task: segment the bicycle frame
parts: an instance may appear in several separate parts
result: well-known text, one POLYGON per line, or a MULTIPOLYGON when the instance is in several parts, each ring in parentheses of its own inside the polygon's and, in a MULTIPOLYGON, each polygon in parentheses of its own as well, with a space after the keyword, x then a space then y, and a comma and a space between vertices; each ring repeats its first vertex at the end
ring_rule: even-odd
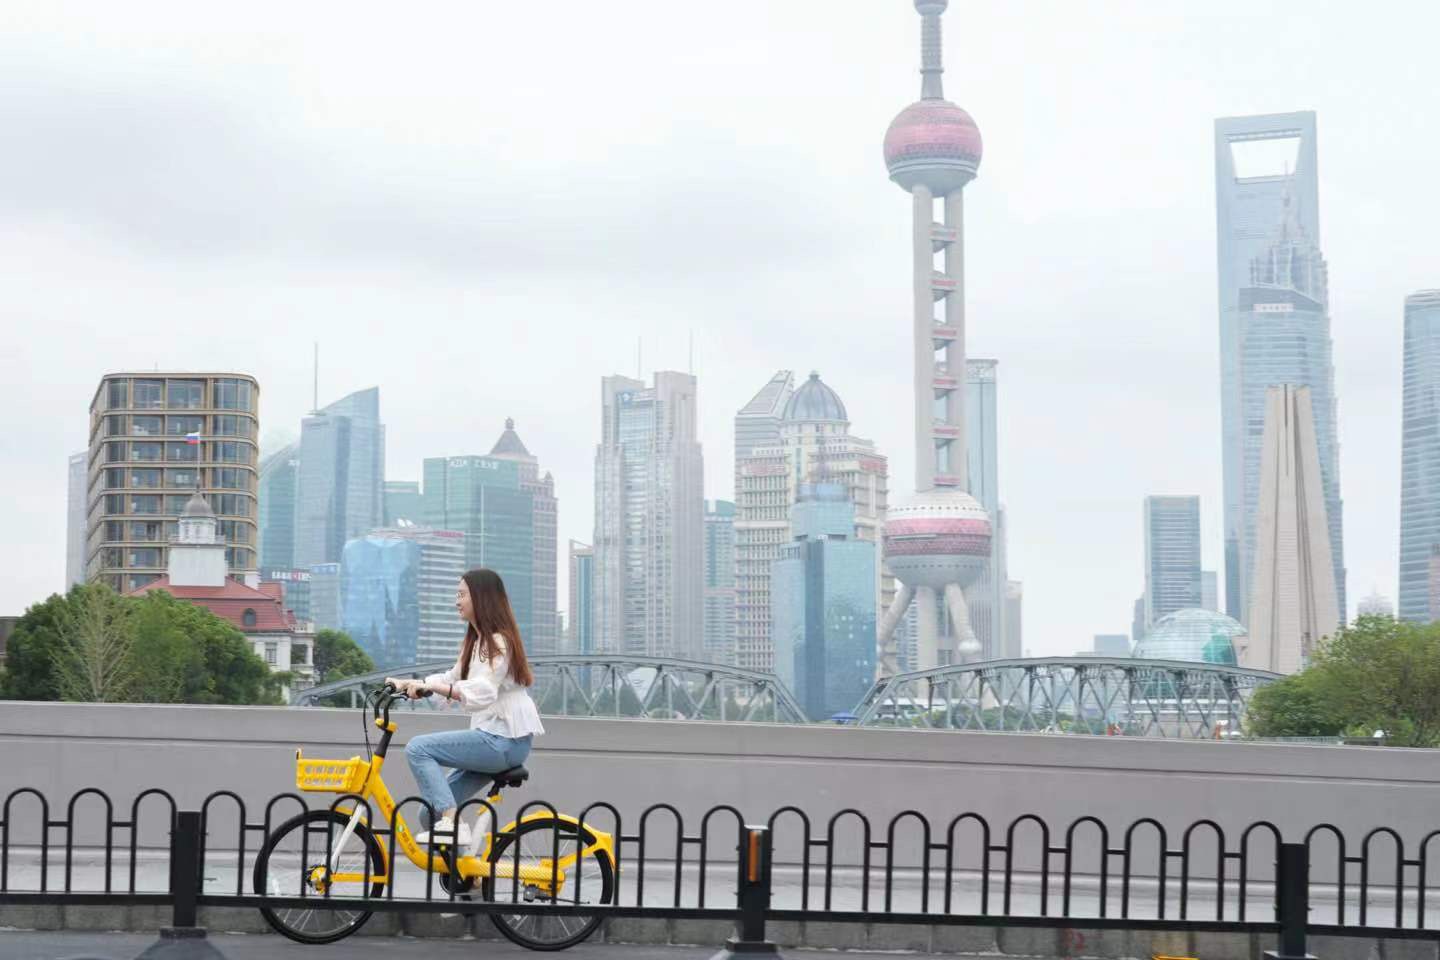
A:
MULTIPOLYGON (((377 699, 374 724, 383 731, 380 741, 369 762, 353 757, 351 763, 365 768, 363 784, 359 791, 340 791, 351 797, 358 796, 366 803, 354 807, 336 806, 337 811, 351 818, 337 838, 324 867, 314 867, 313 878, 318 884, 353 883, 390 883, 394 860, 383 836, 376 836, 385 866, 384 875, 334 872, 337 855, 359 824, 366 823, 366 812, 372 800, 384 823, 395 825, 392 840, 406 858, 421 869, 448 875, 451 871, 451 859, 435 850, 432 844, 419 844, 396 809, 395 800, 380 775, 397 725, 389 717, 390 700, 386 700, 382 711, 377 699)), ((613 835, 586 826, 595 841, 557 861, 545 857, 536 865, 520 864, 519 880, 557 896, 565 881, 567 871, 582 857, 600 849, 615 864, 613 835)), ((482 848, 454 858, 455 870, 464 881, 486 878, 512 879, 516 876, 514 860, 491 864, 490 855, 495 835, 487 821, 482 848)), ((577 845, 580 841, 578 818, 540 809, 505 825, 500 832, 509 834, 525 823, 554 819, 576 826, 577 845)), ((486 798, 487 805, 480 808, 488 822, 503 795, 497 791, 486 798)), ((297 762, 302 755, 297 748, 297 762)))

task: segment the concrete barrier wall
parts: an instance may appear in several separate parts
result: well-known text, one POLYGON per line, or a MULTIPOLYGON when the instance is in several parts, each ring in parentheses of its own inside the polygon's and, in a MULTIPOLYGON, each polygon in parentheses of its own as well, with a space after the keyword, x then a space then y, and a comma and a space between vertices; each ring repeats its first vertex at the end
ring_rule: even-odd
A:
MULTIPOLYGON (((704 810, 729 803, 750 821, 763 821, 782 806, 795 805, 810 813, 812 836, 824 836, 826 818, 847 807, 865 812, 881 840, 888 819, 905 810, 921 811, 939 831, 960 812, 977 811, 999 830, 1020 814, 1033 813, 1059 830, 1081 815, 1093 815, 1111 827, 1110 846, 1120 845, 1116 833, 1140 818, 1153 817, 1170 830, 1171 848, 1179 847, 1178 831, 1198 820, 1212 819, 1232 836, 1255 820, 1270 820, 1293 842, 1318 823, 1333 823, 1356 845, 1373 827, 1393 827, 1414 857, 1419 841, 1440 825, 1440 752, 1380 748, 1308 746, 657 721, 550 718, 531 759, 532 784, 507 796, 507 805, 541 798, 573 813, 600 799, 617 807, 630 834, 642 809, 661 801, 675 805, 693 834, 704 810)), ((127 815, 130 801, 147 787, 164 787, 186 808, 220 788, 237 792, 256 822, 270 797, 294 787, 294 747, 302 746, 307 756, 344 758, 364 751, 362 720, 356 710, 0 702, 0 796, 32 786, 60 805, 85 786, 103 786, 127 815)), ((459 714, 402 713, 400 737, 463 725, 459 714)), ((397 797, 415 791, 400 749, 393 751, 385 776, 397 797)), ((782 821, 776 860, 794 862, 799 852, 784 839, 799 832, 793 814, 782 821)), ((1156 843, 1143 829, 1137 842, 1137 873, 1154 860, 1156 843)), ((913 820, 896 828, 902 846, 918 858, 919 827, 913 820)), ((728 856, 734 844, 720 815, 712 856, 728 856)), ((1195 835, 1196 868, 1213 861, 1208 830, 1195 835)), ((23 842, 28 799, 16 799, 12 841, 23 842)), ((1321 839, 1314 867, 1322 880, 1334 844, 1321 839)), ((860 838, 859 822, 851 818, 837 828, 837 836, 860 838)), ((1038 851, 1039 829, 1027 824, 1016 834, 1038 851)), ((226 828, 217 820, 210 843, 223 846, 226 828)), ((658 812, 650 825, 657 831, 673 830, 658 812)), ((1254 859, 1273 860, 1265 840, 1254 859)), ((1390 854, 1378 840, 1379 869, 1390 854)), ((92 797, 81 801, 80 810, 100 808, 92 797)), ((146 842, 160 843, 157 829, 147 829, 146 842)), ((141 820, 160 822, 158 809, 141 820)), ((1075 869, 1093 872, 1092 861, 1075 869)))

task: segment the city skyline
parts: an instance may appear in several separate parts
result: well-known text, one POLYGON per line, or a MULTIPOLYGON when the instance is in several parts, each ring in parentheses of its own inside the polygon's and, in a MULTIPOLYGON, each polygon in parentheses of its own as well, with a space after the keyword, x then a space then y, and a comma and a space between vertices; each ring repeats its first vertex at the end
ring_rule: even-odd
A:
MULTIPOLYGON (((1136 543, 1108 544, 1146 490, 1195 489, 1205 502, 1205 568, 1220 567, 1215 405, 1213 218, 1208 146, 1213 118, 1303 107, 1320 116, 1326 256, 1346 270, 1331 283, 1346 485, 1368 495, 1346 503, 1346 554, 1352 582, 1394 594, 1399 483, 1399 304, 1410 291, 1436 285, 1421 264, 1434 258, 1406 237, 1434 218, 1434 198, 1413 191, 1425 145, 1399 136, 1405 125, 1320 71, 1275 62, 1343 38, 1349 25, 1321 15, 1299 24, 1261 10, 1247 13, 1248 30, 1235 34, 1162 3, 1134 15, 1158 40, 1127 66, 1154 75, 1144 101, 1154 123, 1144 136, 1125 134, 1118 117, 1090 118, 1080 135, 1078 101, 1105 102, 1119 75, 1102 57, 1059 49, 1038 75, 1007 63, 1024 44, 1066 30, 1066 16, 1040 35, 1023 14, 957 4, 966 32, 993 38, 951 57, 949 78, 1007 161, 991 165, 966 214, 987 236, 971 248, 971 309, 988 341, 975 347, 1008 365, 1002 424, 1013 574, 1026 582, 1032 638, 1051 637, 1062 624, 1090 633, 1117 629, 1133 596, 1136 543), (1174 450, 1136 441, 1161 435, 1135 399, 1164 397, 1174 450), (1085 425, 1124 422, 1128 430, 1077 429, 1053 416, 1059 397, 1085 425), (1053 106, 1037 95, 1059 73, 1074 82, 1053 106), (1051 487, 1059 472, 1080 482, 1057 499, 1051 487), (1059 169, 1058 154, 1085 155, 1077 168, 1059 169), (1224 46, 1228 68, 1218 71, 1207 52, 1224 46), (1126 370, 1122 383, 1101 377, 1102 364, 1126 370), (1025 279, 1037 264, 1046 264, 1046 284, 1025 279), (1376 179, 1375 154, 1391 163, 1376 179), (1120 149, 1088 150, 1097 138, 1120 149)), ((547 241, 525 255, 552 270, 546 299, 516 312, 513 281, 486 271, 478 285, 459 281, 443 259, 417 274, 384 271, 366 286, 333 260, 304 281, 269 260, 251 266, 270 288, 217 304, 203 291, 236 279, 206 246, 222 234, 188 191, 149 199, 145 230, 122 209, 61 203, 58 223, 104 221, 147 240, 110 249, 105 230, 88 232, 88 291, 35 309, 24 293, 54 284, 74 253, 52 227, 36 232, 25 210, 7 229, 26 235, 27 277, 9 287, 37 326, 78 335, 106 299, 151 316, 156 338, 98 334, 105 363, 75 360, 42 330, 22 348, 11 385, 33 378, 43 416, 5 423, 25 470, 5 517, 32 562, 8 579, 3 605, 18 611, 60 585, 60 467, 79 444, 80 416, 62 419, 65 378, 121 368, 232 366, 255 375, 265 389, 264 424, 295 420, 310 404, 309 350, 277 356, 276 344, 322 340, 321 382, 327 396, 378 382, 384 388, 391 443, 391 467, 415 462, 443 436, 464 436, 479 409, 526 396, 527 439, 566 485, 562 535, 588 540, 591 367, 629 367, 638 335, 649 365, 685 369, 687 331, 673 310, 711 285, 719 244, 726 269, 755 273, 741 297, 724 290, 693 318, 705 404, 700 438, 711 452, 706 495, 725 496, 729 417, 778 357, 818 367, 873 402, 854 428, 893 453, 892 474, 910 477, 908 454, 888 426, 905 413, 905 384, 890 374, 909 352, 881 342, 862 352, 853 346, 905 288, 905 261, 876 236, 895 236, 893 186, 875 182, 874 130, 910 90, 914 11, 909 8, 829 12, 844 57, 804 49, 812 22, 784 11, 758 42, 798 58, 782 67, 747 59, 753 77, 731 70, 726 51, 759 9, 741 4, 702 45, 732 98, 781 89, 796 65, 831 84, 847 115, 822 114, 787 129, 781 144, 709 92, 752 157, 722 147, 715 163, 737 160, 738 179, 688 168, 683 187, 709 238, 704 256, 676 259, 689 242, 644 243, 646 265, 672 277, 649 302, 624 281, 599 285, 582 264, 586 323, 572 322, 565 244, 554 245, 555 208, 539 197, 535 235, 547 241), (605 338, 583 340, 582 356, 526 359, 511 334, 499 329, 480 348, 411 359, 380 347, 386 326, 400 316, 438 341, 451 332, 457 304, 471 317, 514 315, 516 321, 565 324, 563 337, 603 324, 605 338), (193 338, 186 327, 197 307, 215 313, 217 333, 193 338), (198 211, 180 255, 162 228, 198 211), (802 258, 775 258, 760 234, 781 236, 802 258), (796 175, 798 166, 831 151, 818 181, 796 175), (799 309, 780 279, 823 299, 799 309), (506 357, 495 371, 477 388, 477 359, 506 357), (734 217, 714 212, 721 187, 734 206, 734 217), (176 256, 194 258, 196 271, 168 269, 176 256), (834 245, 838 235, 858 235, 864 248, 834 245), (829 202, 838 187, 851 200, 840 210, 829 202), (796 207, 774 204, 778 183, 796 207), (340 338, 339 322, 361 334, 340 338)), ((1402 31, 1399 53, 1354 67, 1404 105, 1405 47, 1417 31, 1402 31)), ((634 143, 634 129, 671 94, 647 92, 615 130, 584 120, 591 143, 634 143)), ((204 102, 229 81, 178 56, 154 70, 198 77, 191 94, 204 102)), ((40 38, 43 17, 25 42, 63 75, 93 76, 40 38)), ((621 276, 640 260, 619 242, 592 259, 621 276)), ((651 154, 619 150, 627 167, 660 170, 675 142, 651 154)), ((320 140, 345 123, 345 90, 321 87, 335 100, 336 121, 313 128, 320 140)), ((641 207, 609 210, 627 230, 653 229, 641 207)), ((690 154, 707 129, 680 116, 679 141, 690 154)), ((382 172, 403 169, 391 147, 366 154, 382 172)), ((124 35, 94 71, 111 70, 127 56, 124 35)), ((150 105, 144 83, 118 94, 124 105, 150 105)), ((242 142, 255 99, 233 101, 242 142)), ((274 224, 293 226, 294 214, 271 192, 274 224)), ((281 130, 308 129, 311 121, 288 114, 276 120, 281 130)), ((685 76, 676 90, 692 100, 704 79, 685 76)), ((662 179, 645 190, 674 198, 675 182, 662 179)), ((225 142, 209 176, 231 170, 225 142)), ((453 77, 446 89, 475 90, 475 78, 453 77)), ((455 220, 468 224, 475 205, 459 204, 455 220)), ((255 239, 242 231, 223 235, 230 246, 255 239)), ((563 72, 556 84, 574 89, 574 73, 563 72)), ((436 78, 407 78, 412 92, 436 78)), ((503 111, 500 127, 526 123, 503 111)), ((278 51, 279 69, 301 70, 278 51)), ((337 80, 359 77, 338 63, 337 80)), ((85 81, 71 102, 88 103, 85 81)))

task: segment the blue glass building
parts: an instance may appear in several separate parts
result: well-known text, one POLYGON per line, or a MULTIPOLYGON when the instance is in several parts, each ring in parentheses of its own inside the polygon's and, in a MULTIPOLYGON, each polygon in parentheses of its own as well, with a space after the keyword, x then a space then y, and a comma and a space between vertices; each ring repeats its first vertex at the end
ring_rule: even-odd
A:
POLYGON ((275 570, 291 570, 295 565, 296 510, 299 490, 299 443, 293 443, 262 459, 259 469, 258 517, 260 568, 275 570))
POLYGON ((294 566, 304 568, 315 564, 339 562, 346 542, 384 524, 382 488, 385 457, 385 433, 380 421, 378 388, 370 388, 347 396, 302 420, 296 526, 294 566))
POLYGON ((775 673, 793 692, 811 720, 821 720, 852 709, 869 689, 875 674, 876 642, 876 543, 854 539, 854 506, 845 487, 837 484, 802 485, 799 499, 791 509, 792 542, 782 547, 780 557, 772 566, 771 593, 775 673))
POLYGON ((423 512, 426 526, 463 533, 465 537, 465 568, 488 567, 501 575, 523 639, 534 637, 534 576, 535 534, 533 494, 522 487, 521 465, 518 461, 488 456, 426 458, 423 464, 423 512))
POLYGON ((349 541, 344 547, 341 565, 341 600, 342 628, 371 658, 379 668, 415 663, 420 626, 419 584, 421 563, 421 544, 412 538, 364 537, 349 541))
POLYGON ((1435 620, 1440 612, 1440 597, 1431 579, 1440 545, 1440 290, 1424 290, 1406 298, 1404 325, 1402 456, 1399 582, 1399 617, 1404 620, 1423 623, 1435 620))

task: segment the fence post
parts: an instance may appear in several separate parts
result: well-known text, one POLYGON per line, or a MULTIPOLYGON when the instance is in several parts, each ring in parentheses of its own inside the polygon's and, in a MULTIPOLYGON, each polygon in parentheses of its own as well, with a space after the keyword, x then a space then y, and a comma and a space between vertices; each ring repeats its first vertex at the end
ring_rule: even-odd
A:
POLYGON ((206 938, 206 930, 198 925, 198 899, 203 881, 203 867, 201 850, 202 832, 202 814, 197 811, 177 812, 170 840, 170 893, 173 899, 172 926, 160 928, 158 940, 143 952, 135 960, 224 960, 223 954, 206 938))
POLYGON ((1308 848, 1305 844, 1281 843, 1278 854, 1276 901, 1276 918, 1281 927, 1279 937, 1278 950, 1265 951, 1266 960, 1316 960, 1307 951, 1307 931, 1309 904, 1308 848))
POLYGON ((771 897, 771 869, 772 839, 769 829, 764 826, 746 826, 743 831, 738 859, 737 907, 741 913, 737 922, 737 935, 727 940, 724 947, 710 960, 723 960, 743 954, 766 954, 777 957, 781 956, 776 944, 766 939, 766 917, 771 897))

